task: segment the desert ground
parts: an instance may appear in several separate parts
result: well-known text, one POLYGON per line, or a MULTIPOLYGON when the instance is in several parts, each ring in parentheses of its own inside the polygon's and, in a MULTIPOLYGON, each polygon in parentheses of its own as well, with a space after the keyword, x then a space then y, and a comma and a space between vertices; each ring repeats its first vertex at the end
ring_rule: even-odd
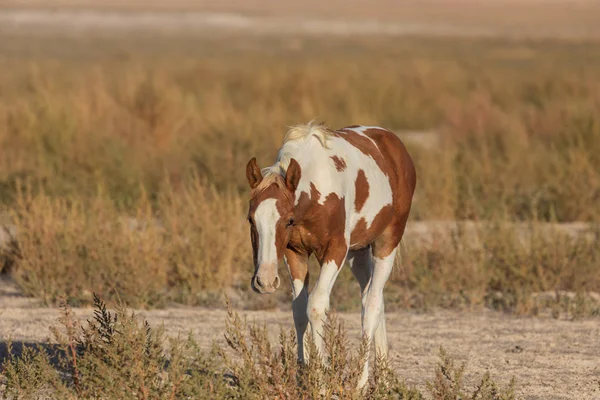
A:
MULTIPOLYGON (((476 378, 489 371, 493 379, 502 384, 507 384, 514 375, 516 379, 517 397, 525 399, 600 399, 600 324, 597 318, 574 320, 558 320, 550 318, 513 317, 490 311, 469 312, 443 311, 420 313, 401 311, 387 313, 386 320, 393 366, 402 377, 425 392, 426 383, 435 367, 440 346, 445 348, 456 360, 467 364, 466 381, 473 386, 476 378)), ((6 342, 25 343, 44 342, 50 335, 49 327, 57 324, 58 310, 41 307, 35 299, 23 297, 16 286, 8 280, 1 280, 0 285, 0 358, 6 355, 6 342)), ((147 320, 153 326, 164 324, 167 334, 174 336, 191 332, 200 344, 209 348, 214 341, 224 344, 223 334, 225 327, 226 312, 222 310, 199 308, 178 307, 155 310, 137 310, 138 314, 147 320)), ((279 309, 266 311, 240 311, 247 321, 267 325, 273 343, 282 328, 288 330, 293 328, 291 309, 279 309)), ((351 340, 356 345, 360 332, 360 313, 340 313, 339 317, 344 322, 351 340)), ((78 308, 73 310, 82 321, 92 316, 92 309, 78 308)))

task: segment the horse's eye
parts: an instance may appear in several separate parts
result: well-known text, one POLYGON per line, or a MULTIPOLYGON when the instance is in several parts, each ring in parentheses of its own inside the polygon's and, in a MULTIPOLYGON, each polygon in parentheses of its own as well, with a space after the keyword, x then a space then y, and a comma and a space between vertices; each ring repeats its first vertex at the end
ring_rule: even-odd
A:
POLYGON ((254 223, 251 217, 248 217, 247 219, 250 224, 251 225, 255 224, 254 223))
POLYGON ((289 220, 287 224, 287 227, 293 226, 295 221, 294 220, 293 218, 289 220))

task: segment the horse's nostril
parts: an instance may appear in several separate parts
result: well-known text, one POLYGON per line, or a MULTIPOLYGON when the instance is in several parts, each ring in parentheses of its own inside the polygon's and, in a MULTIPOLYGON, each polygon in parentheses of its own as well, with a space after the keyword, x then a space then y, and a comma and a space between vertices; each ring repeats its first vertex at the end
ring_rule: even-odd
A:
POLYGON ((257 286, 262 286, 262 283, 260 277, 257 275, 255 278, 255 282, 257 286))
POLYGON ((278 288, 280 284, 280 280, 278 276, 276 277, 275 278, 275 279, 273 283, 273 288, 276 289, 278 288))

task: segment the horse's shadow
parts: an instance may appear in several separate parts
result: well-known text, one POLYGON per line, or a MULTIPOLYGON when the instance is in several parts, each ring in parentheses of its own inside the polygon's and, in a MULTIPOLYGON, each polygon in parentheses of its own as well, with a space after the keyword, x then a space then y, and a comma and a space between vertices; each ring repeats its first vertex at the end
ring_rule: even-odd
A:
POLYGON ((15 359, 21 359, 26 348, 36 351, 45 352, 47 355, 51 365, 57 367, 59 363, 60 354, 62 351, 61 347, 57 344, 52 344, 41 342, 13 341, 0 341, 0 372, 3 368, 1 367, 12 358, 15 359))
MULTIPOLYGON (((11 360, 21 360, 27 348, 41 352, 46 352, 50 365, 58 371, 64 372, 64 365, 61 366, 60 360, 64 361, 65 357, 64 348, 57 344, 52 344, 41 342, 13 341, 2 341, 0 344, 0 388, 6 381, 6 376, 2 376, 5 368, 5 364, 11 360)), ((233 387, 239 385, 239 381, 238 377, 231 373, 219 373, 207 370, 200 370, 200 374, 212 375, 213 379, 222 379, 228 385, 233 387)), ((166 359, 163 368, 167 369, 171 361, 166 359)), ((190 369, 186 369, 186 373, 191 375, 193 371, 190 369)), ((0 399, 4 399, 3 398, 0 391, 0 399)))

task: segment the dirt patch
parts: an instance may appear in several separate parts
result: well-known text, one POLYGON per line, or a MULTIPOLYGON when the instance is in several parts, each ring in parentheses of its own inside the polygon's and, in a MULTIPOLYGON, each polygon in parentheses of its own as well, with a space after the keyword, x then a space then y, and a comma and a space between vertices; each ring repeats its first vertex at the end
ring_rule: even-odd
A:
MULTIPOLYGON (((597 319, 571 321, 535 318, 516 318, 489 311, 463 313, 459 312, 443 311, 425 314, 406 312, 387 313, 387 324, 393 364, 400 375, 423 390, 438 360, 439 346, 443 347, 458 360, 467 363, 467 382, 472 385, 485 371, 489 371, 494 379, 506 385, 513 375, 516 379, 519 399, 600 399, 600 324, 597 319)), ((49 326, 57 324, 58 310, 38 307, 35 301, 22 297, 11 281, 0 281, 0 344, 10 340, 29 343, 44 341, 49 335, 49 326)), ((226 315, 224 311, 198 308, 170 308, 161 310, 139 311, 153 326, 164 325, 169 335, 192 332, 202 346, 209 347, 214 339, 223 342, 226 315)), ((291 310, 275 311, 241 312, 248 320, 266 324, 274 342, 280 329, 292 329, 291 310)), ((345 323, 353 343, 356 344, 360 331, 360 313, 344 313, 339 316, 345 323)), ((83 319, 91 318, 92 310, 88 308, 74 309, 77 316, 83 319)))

